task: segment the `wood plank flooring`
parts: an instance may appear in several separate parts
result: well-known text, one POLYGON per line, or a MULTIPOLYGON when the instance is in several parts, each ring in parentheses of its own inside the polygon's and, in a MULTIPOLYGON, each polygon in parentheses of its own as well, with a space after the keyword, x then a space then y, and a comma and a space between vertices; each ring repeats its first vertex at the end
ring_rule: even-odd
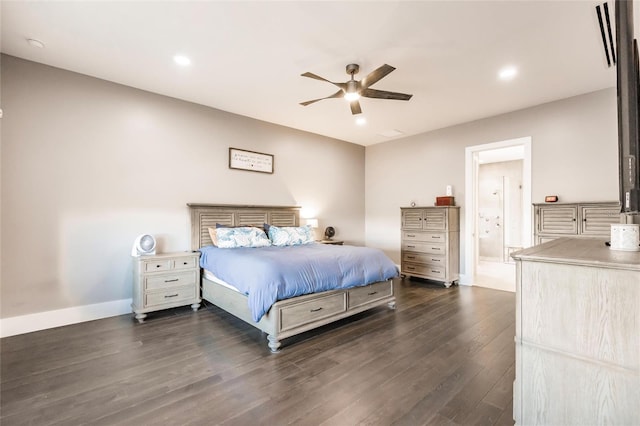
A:
POLYGON ((280 354, 269 353, 265 334, 208 303, 195 314, 188 307, 152 313, 144 324, 137 324, 131 314, 0 339, 0 423, 4 425, 157 425, 287 425, 512 425, 512 385, 514 377, 515 294, 476 287, 444 287, 426 282, 397 280, 397 310, 380 307, 308 333, 285 340, 280 354))

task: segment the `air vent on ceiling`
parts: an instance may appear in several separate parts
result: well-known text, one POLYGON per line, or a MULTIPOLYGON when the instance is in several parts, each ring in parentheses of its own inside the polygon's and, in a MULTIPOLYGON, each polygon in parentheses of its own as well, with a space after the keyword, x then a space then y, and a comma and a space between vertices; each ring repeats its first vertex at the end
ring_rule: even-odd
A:
POLYGON ((609 3, 605 2, 601 5, 596 5, 596 11, 599 23, 602 40, 608 68, 616 64, 615 44, 613 38, 610 18, 608 4, 609 3), (603 10, 604 12, 604 23, 603 20, 603 10))

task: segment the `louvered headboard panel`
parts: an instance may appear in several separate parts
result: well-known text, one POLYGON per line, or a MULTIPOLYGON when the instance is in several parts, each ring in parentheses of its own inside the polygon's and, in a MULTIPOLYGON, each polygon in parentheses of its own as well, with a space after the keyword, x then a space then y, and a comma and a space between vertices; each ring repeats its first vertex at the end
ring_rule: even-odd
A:
POLYGON ((262 227, 264 223, 280 226, 300 226, 300 207, 290 206, 261 206, 227 205, 195 204, 189 203, 191 222, 191 250, 197 250, 201 247, 212 244, 208 228, 215 228, 217 223, 229 226, 253 226, 262 227))

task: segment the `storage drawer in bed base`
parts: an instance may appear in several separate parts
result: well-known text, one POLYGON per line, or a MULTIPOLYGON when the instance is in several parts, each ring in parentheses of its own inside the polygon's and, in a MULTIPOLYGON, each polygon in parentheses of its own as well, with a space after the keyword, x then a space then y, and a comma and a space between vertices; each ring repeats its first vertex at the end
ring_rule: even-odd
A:
POLYGON ((268 334, 269 347, 272 352, 277 352, 281 344, 280 340, 333 322, 387 303, 391 308, 395 308, 395 301, 393 280, 384 281, 356 288, 341 290, 335 290, 301 296, 276 302, 257 324, 253 319, 248 305, 246 296, 234 290, 203 278, 202 283, 202 298, 268 334))

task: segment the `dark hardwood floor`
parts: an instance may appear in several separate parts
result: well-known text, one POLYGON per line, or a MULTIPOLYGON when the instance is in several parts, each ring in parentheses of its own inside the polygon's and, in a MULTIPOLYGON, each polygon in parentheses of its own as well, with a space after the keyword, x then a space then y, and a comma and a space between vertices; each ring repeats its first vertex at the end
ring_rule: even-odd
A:
POLYGON ((210 424, 251 425, 263 424, 342 425, 362 424, 383 425, 512 425, 512 384, 514 377, 515 294, 475 287, 444 287, 423 282, 397 280, 397 310, 382 307, 285 341, 280 354, 270 354, 263 333, 209 304, 195 314, 187 307, 150 314, 145 324, 137 324, 130 315, 121 316, 6 338, 0 341, 1 372, 0 385, 0 425, 13 425, 86 424, 106 425, 123 424, 201 425, 210 424))

